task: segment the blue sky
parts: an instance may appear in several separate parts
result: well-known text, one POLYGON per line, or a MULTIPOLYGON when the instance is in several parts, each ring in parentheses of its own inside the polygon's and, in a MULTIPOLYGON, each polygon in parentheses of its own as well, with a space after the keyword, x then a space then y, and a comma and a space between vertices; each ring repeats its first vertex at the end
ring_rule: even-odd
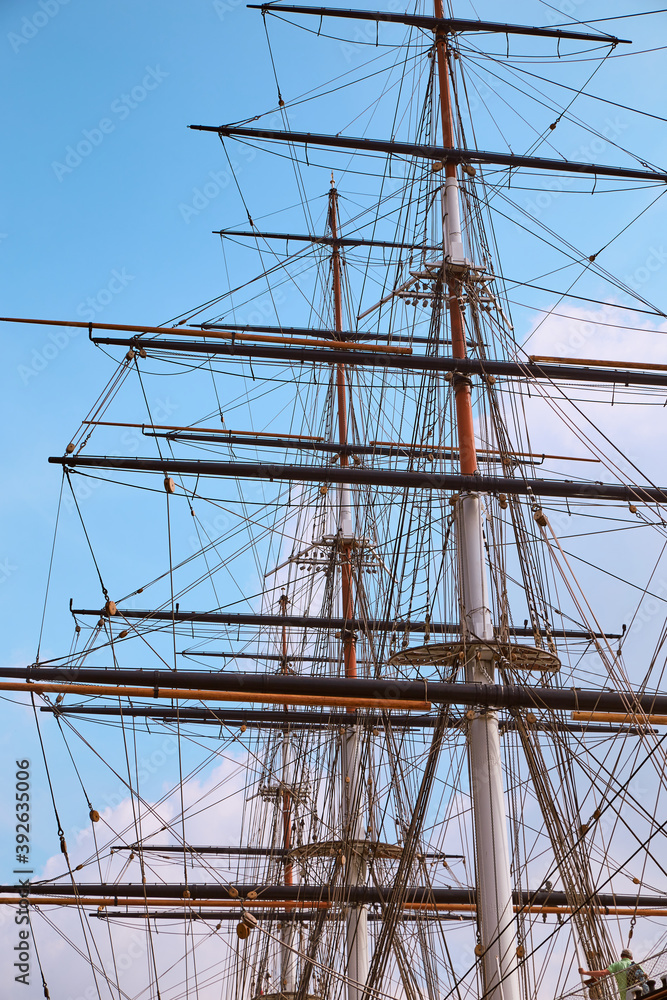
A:
MULTIPOLYGON (((229 282, 214 229, 245 224, 245 211, 217 137, 187 130, 187 125, 238 121, 276 107, 276 91, 261 16, 233 0, 146 3, 126 0, 5 0, 0 9, 0 84, 4 98, 1 114, 5 153, 0 167, 4 197, 0 212, 0 265, 3 315, 158 324, 220 294, 229 282)), ((46 456, 60 453, 113 370, 112 363, 87 343, 86 333, 2 324, 3 487, 1 503, 0 588, 2 662, 17 665, 32 660, 37 644, 60 480, 46 456)), ((283 97, 289 99, 376 56, 367 37, 350 28, 348 44, 272 23, 271 35, 283 97)), ((631 148, 652 163, 667 165, 667 125, 619 109, 580 100, 573 109, 605 136, 600 150, 583 131, 564 125, 555 140, 564 155, 613 163, 631 162, 612 142, 631 148)), ((557 187, 519 196, 524 208, 593 254, 650 202, 646 192, 623 195, 619 202, 588 200, 585 213, 557 187)), ((665 311, 665 210, 661 201, 604 252, 604 267, 637 287, 665 311)), ((658 114, 664 114, 665 56, 657 52, 605 64, 590 85, 591 92, 658 114)), ((96 585, 93 569, 85 561, 74 512, 64 511, 63 540, 54 580, 58 596, 47 619, 46 647, 58 649, 71 629, 66 603, 71 595, 82 601, 96 585)), ((249 210, 257 218, 293 205, 294 189, 284 164, 229 144, 249 210)), ((546 4, 524 0, 502 4, 503 20, 542 23, 624 14, 652 6, 607 0, 546 4)), ((109 563, 116 535, 158 538, 143 500, 134 515, 128 503, 100 503, 106 487, 84 500, 109 563)), ((326 97, 320 106, 301 105, 291 118, 295 129, 357 133, 352 123, 359 109, 376 97, 371 80, 360 89, 326 97)), ((12 791, 7 786, 15 756, 37 758, 36 740, 25 710, 8 708, 0 736, 0 798, 12 791)), ((548 254, 498 223, 507 238, 505 268, 512 278, 528 278, 548 268, 548 254)), ((153 412, 164 424, 192 418, 196 406, 174 379, 151 387, 153 412)), ((506 104, 492 102, 497 129, 485 118, 480 145, 500 149, 500 134, 512 136, 517 150, 530 141, 506 104)), ((648 49, 665 37, 665 16, 617 24, 620 35, 629 23, 636 49, 648 49)), ((328 186, 329 163, 307 174, 315 225, 324 228, 322 195, 328 186)), ((43 779, 36 792, 45 824, 34 849, 40 862, 54 852, 54 837, 43 779)), ((455 11, 462 16, 498 17, 498 3, 462 1, 455 11)), ((251 258, 241 252, 227 261, 231 282, 250 274, 251 258)), ((585 84, 591 63, 571 66, 558 78, 575 87, 585 84)), ((270 228, 303 228, 307 223, 290 209, 270 220, 270 228)), ((652 553, 639 547, 627 556, 639 580, 652 553)), ((340 186, 352 206, 361 182, 350 176, 340 186)), ((282 322, 302 322, 302 306, 288 302, 282 322)), ((535 326, 537 314, 528 309, 517 312, 525 334, 535 326)), ((150 554, 137 544, 137 573, 149 572, 150 554)), ((118 435, 111 446, 136 452, 138 440, 118 435)), ((619 605, 624 599, 603 586, 599 599, 619 605)), ((604 283, 591 277, 586 287, 604 299, 604 283)), ((385 123, 363 120, 369 135, 378 135, 385 123)), ((74 795, 65 779, 60 792, 68 803, 74 795)), ((529 300, 542 308, 554 299, 544 295, 529 300)), ((11 835, 0 821, 0 837, 11 835)))
MULTIPOLYGON (((17 0, 2 5, 0 40, 6 49, 0 70, 5 99, 2 116, 7 151, 1 169, 5 196, 0 221, 4 315, 159 323, 219 294, 228 284, 218 242, 211 229, 245 224, 245 212, 216 136, 188 131, 187 124, 231 122, 275 107, 276 91, 260 15, 231 0, 164 4, 56 2, 41 7, 17 0)), ((86 333, 7 325, 2 330, 5 355, 3 405, 5 417, 3 521, 8 526, 0 553, 0 603, 13 627, 2 635, 4 661, 32 656, 59 484, 57 472, 45 464, 46 456, 61 450, 113 369, 86 341, 86 333)), ((271 25, 280 82, 287 98, 360 65, 377 54, 359 26, 350 27, 350 44, 318 38, 279 23, 271 25)), ((594 203, 549 189, 520 195, 519 202, 553 229, 563 230, 572 242, 593 253, 649 203, 645 191, 594 203)), ((664 304, 662 285, 664 210, 662 201, 609 247, 602 262, 609 271, 636 284, 646 296, 664 304)), ((606 64, 591 82, 590 91, 659 114, 663 109, 663 55, 659 52, 606 64)), ((294 191, 283 164, 261 152, 251 159, 244 147, 229 143, 248 206, 255 218, 293 204, 294 191)), ((665 162, 665 125, 587 100, 572 109, 610 139, 657 163, 665 162)), ((373 83, 296 108, 291 119, 295 128, 341 131, 374 94, 373 83)), ((627 3, 563 2, 554 11, 544 4, 523 1, 502 6, 506 19, 542 23, 629 13, 627 3)), ((549 261, 539 243, 527 244, 500 220, 506 274, 522 278, 547 269, 549 261)), ((564 124, 558 147, 575 158, 629 163, 622 151, 564 124)), ((497 126, 484 117, 480 145, 498 148, 501 132, 522 143, 521 124, 502 102, 490 103, 497 126)), ((617 22, 619 34, 631 23, 636 49, 651 48, 662 17, 617 22)), ((317 226, 323 227, 322 209, 330 170, 323 168, 307 174, 317 226)), ((165 419, 182 403, 174 398, 173 380, 166 379, 152 403, 165 419)), ((239 251, 227 261, 232 281, 246 279, 255 263, 239 251)), ((290 211, 266 222, 272 228, 303 229, 304 220, 290 211)), ((582 86, 593 66, 573 65, 559 78, 571 85, 582 86)), ((496 4, 462 5, 457 14, 494 17, 496 4)), ((282 322, 300 321, 295 303, 288 303, 282 322)), ((341 194, 356 193, 360 180, 342 181, 341 194)), ((518 319, 527 332, 536 315, 525 309, 518 319)), ((587 288, 604 298, 605 285, 592 278, 587 288)), ((346 35, 338 22, 328 22, 329 33, 346 35)), ((516 98, 516 91, 505 91, 504 101, 516 98)), ((530 299, 543 306, 549 296, 530 299)), ((378 134, 372 120, 367 134, 378 134)))
MULTIPOLYGON (((216 136, 187 131, 187 124, 232 122, 275 107, 276 91, 260 15, 234 2, 97 3, 34 4, 16 1, 2 4, 0 39, 5 49, 0 71, 5 100, 2 113, 7 152, 1 168, 5 197, 0 221, 4 315, 89 319, 93 310, 102 322, 159 323, 221 293, 227 281, 214 228, 245 224, 244 211, 216 136)), ((26 326, 4 326, 3 406, 5 428, 0 601, 8 627, 2 631, 3 661, 20 663, 34 656, 59 486, 59 475, 44 459, 63 448, 113 368, 87 341, 85 333, 26 326)), ((329 33, 349 37, 349 44, 318 38, 279 23, 270 25, 280 82, 286 98, 357 67, 377 54, 356 24, 347 33, 329 21, 329 33)), ((638 275, 642 293, 664 304, 660 271, 645 267, 662 248, 664 209, 658 205, 610 247, 604 266, 621 277, 638 275)), ((604 65, 589 90, 660 115, 663 107, 663 57, 660 52, 604 65)), ((615 141, 658 163, 665 161, 665 125, 587 101, 573 109, 615 141)), ((525 206, 554 228, 569 227, 573 241, 589 232, 604 241, 619 225, 602 199, 580 214, 578 201, 548 190, 522 196, 525 206)), ((258 216, 294 204, 283 166, 260 152, 252 159, 231 143, 248 206, 258 216)), ((374 93, 371 81, 360 91, 349 91, 294 110, 294 128, 340 131, 374 93)), ((565 13, 591 18, 629 12, 627 3, 561 3, 561 16, 536 2, 510 3, 502 8, 506 19, 542 23, 569 20, 565 13)), ((565 128, 560 148, 575 157, 627 163, 627 157, 607 144, 590 150, 591 136, 565 128)), ((184 416, 185 403, 168 378, 151 403, 166 422, 184 416)), ((526 259, 526 246, 518 241, 505 248, 505 268, 512 277, 530 275, 536 261, 526 259)), ((632 23, 636 49, 651 48, 661 17, 632 23)), ((613 207, 622 225, 649 200, 642 192, 613 207)), ((329 170, 323 167, 308 174, 309 195, 315 199, 326 191, 329 170)), ((495 107, 499 129, 513 136, 518 124, 502 102, 495 107)), ((254 263, 240 253, 229 262, 232 280, 247 275, 254 263)), ((303 228, 304 221, 288 211, 271 220, 272 228, 303 228)), ((562 80, 580 87, 592 65, 570 66, 562 80)), ((463 5, 456 13, 494 17, 495 4, 463 5)), ((68 596, 84 592, 86 580, 59 578, 68 596)), ((497 148, 500 137, 487 120, 483 145, 497 148)), ((64 528, 73 546, 82 544, 71 523, 64 528)), ((527 331, 536 317, 528 311, 519 316, 527 331)), ((113 442, 119 450, 138 445, 127 438, 113 442)), ((342 196, 358 182, 353 178, 340 186, 342 196)), ((323 228, 321 197, 314 207, 323 228)))

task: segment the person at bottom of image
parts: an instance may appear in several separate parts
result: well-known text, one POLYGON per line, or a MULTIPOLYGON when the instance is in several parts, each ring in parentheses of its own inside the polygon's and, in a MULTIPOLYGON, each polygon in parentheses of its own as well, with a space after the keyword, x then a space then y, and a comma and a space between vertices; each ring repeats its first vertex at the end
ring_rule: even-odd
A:
POLYGON ((627 991, 635 987, 641 986, 643 995, 649 993, 646 974, 640 965, 634 961, 632 953, 628 948, 621 950, 620 960, 612 963, 604 970, 585 970, 579 967, 579 973, 583 976, 595 979, 601 979, 613 974, 616 979, 620 1000, 626 1000, 627 991))

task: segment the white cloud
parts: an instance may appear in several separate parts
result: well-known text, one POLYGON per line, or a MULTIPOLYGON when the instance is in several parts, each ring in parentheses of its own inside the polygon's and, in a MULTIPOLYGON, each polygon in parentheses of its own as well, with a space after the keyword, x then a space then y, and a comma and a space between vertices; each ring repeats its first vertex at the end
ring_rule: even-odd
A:
MULTIPOLYGON (((92 970, 85 956, 90 955, 97 966, 129 996, 150 996, 146 986, 154 977, 153 960, 161 975, 160 984, 163 1000, 182 992, 187 968, 193 977, 193 943, 196 947, 196 965, 202 982, 211 977, 211 982, 197 993, 203 999, 218 997, 225 964, 231 959, 237 942, 233 922, 205 942, 213 925, 197 925, 186 940, 188 959, 184 958, 184 923, 153 923, 149 938, 146 921, 117 921, 110 929, 105 920, 88 917, 97 907, 85 904, 81 909, 48 907, 33 916, 34 932, 51 995, 68 1000, 92 1000, 97 997, 92 970), (71 940, 84 955, 79 955, 66 940, 71 940), (216 972, 207 978, 206 969, 216 972)), ((101 821, 95 824, 100 860, 89 863, 76 875, 80 883, 108 881, 112 896, 114 881, 140 883, 141 875, 138 857, 128 864, 128 851, 109 854, 109 845, 136 840, 135 821, 148 842, 164 844, 180 842, 182 806, 185 814, 185 833, 188 844, 239 843, 241 811, 230 806, 230 795, 236 798, 246 779, 245 760, 227 757, 184 784, 183 789, 166 787, 163 801, 140 804, 126 796, 115 805, 101 809, 101 821)), ((19 928, 13 923, 16 908, 2 907, 0 911, 0 940, 1 972, 6 982, 13 980, 12 955, 19 928)), ((171 861, 146 856, 146 882, 183 882, 184 876, 182 855, 171 861)), ((188 867, 188 882, 228 883, 231 876, 223 859, 188 867)), ((73 868, 95 856, 92 824, 67 844, 73 868)), ((66 870, 62 853, 50 857, 34 880, 60 878, 66 870)), ((33 954, 29 981, 36 986, 40 977, 33 954)), ((97 974, 102 996, 109 992, 101 974, 97 974)))
MULTIPOLYGON (((609 462, 598 465, 571 465, 571 471, 578 476, 596 480, 638 482, 642 479, 632 463, 642 470, 645 480, 660 484, 667 481, 667 462, 656 438, 667 430, 667 415, 662 408, 667 390, 632 390, 632 395, 622 386, 605 385, 595 388, 585 383, 573 383, 571 387, 531 387, 531 399, 526 401, 532 447, 536 453, 550 452, 583 457, 599 454, 608 456, 609 462), (616 452, 605 436, 621 450, 616 452)), ((624 309, 617 302, 586 308, 561 301, 550 315, 538 314, 523 345, 530 356, 584 359, 667 365, 667 322, 624 309)))

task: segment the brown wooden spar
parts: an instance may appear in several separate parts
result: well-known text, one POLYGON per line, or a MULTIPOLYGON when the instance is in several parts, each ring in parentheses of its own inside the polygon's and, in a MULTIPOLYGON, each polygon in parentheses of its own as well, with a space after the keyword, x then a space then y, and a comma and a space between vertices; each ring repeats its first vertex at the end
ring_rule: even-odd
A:
MULTIPOLYGON (((316 347, 330 349, 349 349, 363 353, 411 355, 413 350, 409 347, 358 343, 351 343, 340 340, 317 340, 306 338, 278 336, 258 334, 250 334, 214 330, 204 327, 194 329, 180 328, 176 331, 164 331, 168 332, 176 332, 190 336, 199 336, 207 338, 220 339, 246 340, 259 343, 278 344, 288 346, 316 347)), ((342 332, 342 326, 337 332, 342 332)))
MULTIPOLYGON (((599 464, 600 459, 587 457, 551 454, 546 453, 526 452, 512 450, 504 451, 497 449, 476 449, 476 455, 487 455, 513 459, 523 457, 542 461, 546 459, 563 461, 586 462, 599 464)), ((458 454, 458 449, 441 445, 411 445, 406 443, 381 441, 371 441, 369 446, 387 447, 393 450, 402 449, 408 451, 449 456, 458 454)))
MULTIPOLYGON (((101 909, 108 906, 145 907, 147 902, 140 898, 116 896, 88 896, 84 895, 62 896, 35 896, 0 896, 0 904, 15 905, 25 902, 29 905, 37 905, 41 907, 52 905, 64 906, 95 905, 101 909)), ((157 907, 182 907, 189 908, 233 906, 238 907, 239 903, 237 899, 203 899, 179 898, 151 899, 150 905, 157 907)), ((244 901, 244 909, 285 909, 287 903, 278 899, 260 902, 244 901)), ((333 905, 326 902, 289 900, 289 908, 328 909, 333 905)))
MULTIPOLYGON (((400 442, 368 445, 350 444, 343 445, 338 442, 330 442, 297 435, 273 435, 261 433, 214 430, 208 433, 195 428, 160 430, 154 425, 132 425, 141 428, 144 436, 175 441, 239 445, 256 448, 321 452, 326 454, 369 455, 376 457, 388 456, 403 459, 420 456, 431 462, 438 458, 458 456, 458 448, 439 445, 411 445, 400 442)), ((600 464, 600 459, 596 458, 497 450, 493 449, 477 449, 478 460, 488 465, 541 465, 546 459, 600 464)))
MULTIPOLYGON (((205 905, 256 906, 302 906, 366 904, 387 904, 396 890, 389 886, 348 884, 332 886, 326 882, 306 883, 291 886, 223 880, 209 882, 179 882, 166 884, 162 882, 77 882, 73 885, 54 881, 42 882, 29 886, 33 901, 47 904, 55 899, 78 900, 85 898, 99 902, 107 898, 123 900, 123 905, 148 905, 174 905, 194 906, 205 905)), ((550 907, 552 912, 590 908, 602 913, 618 910, 630 914, 638 907, 667 912, 667 900, 664 895, 642 891, 631 893, 593 892, 577 901, 576 907, 571 905, 565 891, 523 889, 512 892, 512 906, 515 912, 527 912, 534 907, 536 913, 550 907)), ((409 884, 400 893, 402 907, 407 908, 462 909, 473 908, 479 904, 479 892, 474 886, 462 885, 454 887, 409 884)), ((0 902, 8 902, 21 892, 21 884, 0 884, 0 902)))
MULTIPOLYGON (((196 425, 185 426, 175 425, 164 425, 148 423, 125 422, 90 420, 83 420, 82 425, 121 427, 156 430, 160 430, 177 432, 186 431, 227 436, 245 436, 253 438, 276 437, 274 433, 268 432, 237 430, 232 430, 224 428, 218 428, 200 427, 196 425)), ((280 437, 291 440, 307 441, 315 443, 324 441, 324 437, 286 433, 281 432, 280 437)))
POLYGON ((204 689, 145 687, 124 685, 112 686, 88 684, 53 682, 28 682, 0 681, 0 691, 14 691, 38 694, 53 693, 118 697, 130 697, 160 699, 261 703, 284 705, 288 708, 292 705, 311 707, 340 707, 350 711, 359 708, 368 708, 430 711, 431 703, 427 701, 416 701, 401 699, 346 697, 288 694, 265 694, 258 692, 239 692, 204 689))
MULTIPOLYGON (((52 689, 76 692, 83 685, 97 689, 92 693, 126 694, 128 689, 146 698, 189 696, 244 702, 323 704, 341 703, 389 709, 404 706, 417 709, 426 703, 488 706, 496 709, 521 707, 547 711, 585 711, 624 714, 667 715, 667 692, 638 692, 631 689, 612 691, 605 689, 565 688, 472 682, 454 683, 425 679, 403 680, 396 677, 345 678, 328 675, 151 670, 115 668, 62 667, 45 664, 37 667, 0 667, 0 676, 20 687, 6 690, 47 689, 48 682, 58 686, 52 689)), ((460 643, 447 645, 437 662, 446 665, 458 658, 460 643)), ((431 644, 430 649, 437 656, 438 644, 431 644)))
POLYGON ((95 323, 15 317, 0 317, 0 322, 19 323, 95 330, 123 331, 131 333, 174 334, 220 339, 245 340, 261 343, 279 344, 285 346, 304 346, 324 348, 342 348, 371 353, 409 355, 413 352, 411 348, 388 345, 358 344, 341 341, 267 335, 223 330, 213 330, 203 327, 164 327, 95 323))
POLYGON ((634 726, 644 726, 667 725, 667 715, 651 713, 625 713, 603 712, 582 712, 576 711, 571 713, 571 717, 574 721, 585 722, 601 722, 615 724, 621 726, 629 725, 634 726))

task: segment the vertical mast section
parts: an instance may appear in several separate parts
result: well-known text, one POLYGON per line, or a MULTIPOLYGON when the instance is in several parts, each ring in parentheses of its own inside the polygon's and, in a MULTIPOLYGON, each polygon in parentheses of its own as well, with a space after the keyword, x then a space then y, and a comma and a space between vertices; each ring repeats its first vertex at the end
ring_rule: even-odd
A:
MULTIPOLYGON (((288 726, 283 729, 282 748, 282 772, 281 776, 282 792, 280 796, 282 808, 283 846, 285 852, 284 859, 284 884, 290 887, 294 882, 292 862, 289 855, 292 845, 291 831, 292 819, 292 798, 291 791, 293 776, 291 738, 288 726)), ((293 942, 294 925, 286 920, 281 927, 281 954, 280 958, 281 992, 294 994, 296 968, 295 957, 292 946, 293 942)), ((288 648, 286 626, 282 625, 282 651, 281 672, 285 675, 288 671, 288 648)), ((286 617, 289 600, 286 594, 282 593, 279 599, 280 613, 286 617)), ((289 712, 289 705, 284 710, 289 712)))
MULTIPOLYGON (((476 951, 481 957, 484 1000, 520 1000, 505 799, 504 795, 498 720, 496 711, 477 708, 468 724, 468 753, 475 830, 479 939, 476 951)), ((494 637, 489 603, 480 498, 478 493, 466 493, 458 498, 455 508, 459 559, 461 621, 464 642, 477 641, 467 656, 465 668, 466 681, 489 684, 495 682, 493 645, 494 637)), ((469 264, 464 257, 461 228, 457 165, 448 161, 445 166, 444 219, 444 277, 447 287, 453 358, 466 358, 465 324, 460 300, 462 281, 469 264)), ((470 379, 455 372, 453 382, 461 474, 471 475, 477 473, 477 465, 470 379)), ((436 33, 436 50, 444 147, 455 146, 449 75, 447 35, 441 30, 436 33)), ((443 18, 442 0, 434 0, 436 18, 443 18)))
MULTIPOLYGON (((359 755, 360 749, 359 726, 346 729, 341 738, 341 798, 343 809, 343 841, 346 864, 345 872, 347 884, 353 886, 365 884, 367 875, 365 857, 360 847, 363 838, 362 817, 362 776, 359 755)), ((361 1000, 369 972, 367 906, 351 905, 347 907, 346 922, 347 972, 348 981, 347 1000, 361 1000)), ((351 494, 349 485, 341 484, 339 492, 340 503, 337 540, 340 551, 342 615, 346 621, 352 621, 355 617, 352 560, 354 545, 351 494)), ((343 329, 342 282, 340 247, 338 243, 338 195, 333 179, 329 196, 329 225, 333 239, 332 261, 335 333, 341 333, 343 329)), ((343 445, 348 444, 347 393, 346 365, 339 363, 336 370, 336 380, 339 442, 343 445)), ((345 628, 343 639, 345 677, 357 677, 356 638, 351 629, 345 628)), ((348 454, 344 451, 340 454, 340 465, 345 468, 349 463, 348 454)))
MULTIPOLYGON (((354 619, 353 583, 352 574, 352 554, 354 537, 352 526, 351 492, 348 484, 341 484, 339 495, 340 505, 338 532, 341 556, 342 594, 342 617, 347 621, 354 619)), ((348 442, 347 395, 346 365, 341 363, 337 365, 336 377, 339 441, 344 447, 348 442)), ((334 242, 332 256, 335 331, 340 334, 343 330, 341 257, 339 243, 334 242)), ((344 637, 344 660, 346 677, 357 677, 357 671, 355 638, 351 631, 346 629, 344 637)), ((329 196, 329 224, 334 241, 338 239, 338 195, 332 179, 332 185, 329 196)), ((344 450, 340 456, 340 467, 347 467, 349 463, 348 453, 344 450)))
MULTIPOLYGON (((467 353, 464 320, 460 300, 460 275, 465 266, 460 217, 459 189, 456 164, 450 161, 445 164, 445 179, 444 204, 445 278, 447 285, 452 347, 452 357, 465 358, 467 353)), ((456 409, 460 465, 461 473, 471 475, 477 471, 477 463, 470 386, 470 379, 455 375, 453 381, 456 409)), ((454 148, 453 118, 450 94, 447 37, 443 30, 435 33, 443 138, 443 145, 448 148, 454 148)), ((442 0, 434 0, 436 17, 443 18, 442 0)))

